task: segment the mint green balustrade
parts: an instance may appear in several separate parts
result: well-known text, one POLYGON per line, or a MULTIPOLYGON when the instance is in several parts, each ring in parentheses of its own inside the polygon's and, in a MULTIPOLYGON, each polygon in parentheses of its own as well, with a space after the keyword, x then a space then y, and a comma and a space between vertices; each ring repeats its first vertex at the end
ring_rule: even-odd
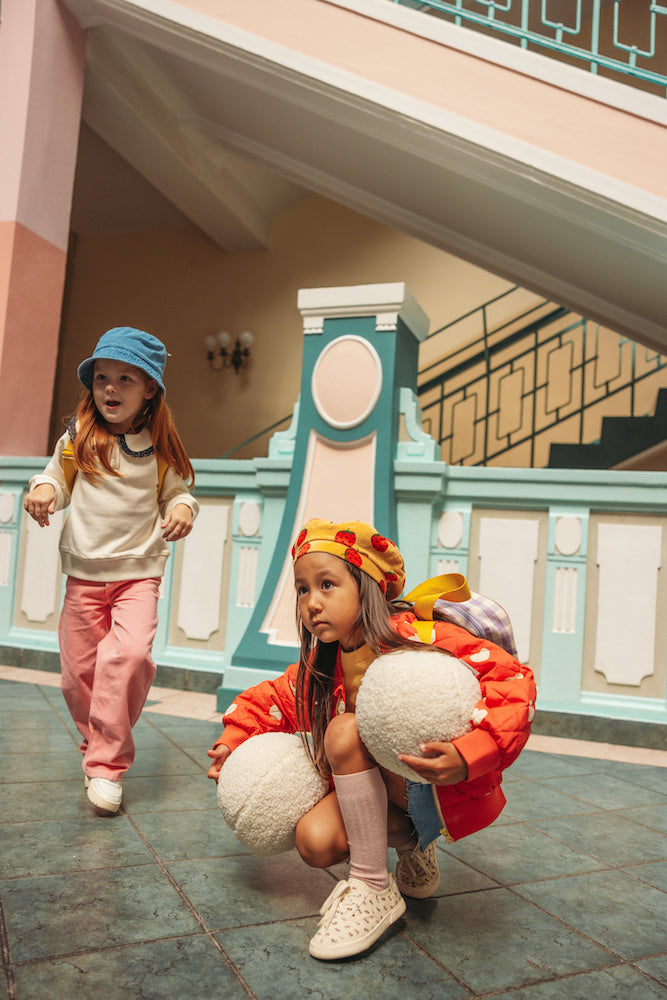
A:
POLYGON ((589 21, 584 15, 585 9, 581 0, 577 0, 567 22, 549 16, 550 0, 470 0, 464 5, 463 0, 448 2, 444 0, 392 0, 423 12, 450 15, 454 24, 475 30, 484 29, 501 38, 516 42, 524 49, 537 49, 543 53, 574 58, 595 75, 602 69, 621 74, 633 85, 651 84, 665 90, 667 97, 667 74, 659 59, 660 41, 664 52, 667 31, 667 6, 656 2, 648 4, 645 11, 638 14, 634 0, 593 0, 589 21), (632 11, 635 18, 634 30, 649 42, 630 37, 630 25, 623 25, 623 14, 632 11), (609 36, 613 52, 601 51, 600 39, 609 36), (638 64, 638 58, 655 65, 638 64), (639 18, 643 12, 647 20, 642 23, 639 18))

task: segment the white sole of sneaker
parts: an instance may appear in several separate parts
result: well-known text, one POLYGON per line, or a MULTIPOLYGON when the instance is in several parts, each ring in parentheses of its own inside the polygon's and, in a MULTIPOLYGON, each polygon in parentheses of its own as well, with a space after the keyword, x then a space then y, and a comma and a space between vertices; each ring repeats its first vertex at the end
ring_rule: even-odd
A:
POLYGON ((89 784, 87 788, 87 796, 92 805, 96 808, 108 813, 117 813, 120 807, 120 801, 116 803, 111 802, 103 798, 95 792, 95 787, 89 784))
POLYGON ((337 945, 319 945, 311 940, 309 950, 312 957, 323 960, 332 960, 350 957, 360 954, 365 951, 380 938, 385 931, 402 916, 406 909, 405 899, 401 898, 376 927, 362 938, 358 938, 353 942, 343 942, 337 945))

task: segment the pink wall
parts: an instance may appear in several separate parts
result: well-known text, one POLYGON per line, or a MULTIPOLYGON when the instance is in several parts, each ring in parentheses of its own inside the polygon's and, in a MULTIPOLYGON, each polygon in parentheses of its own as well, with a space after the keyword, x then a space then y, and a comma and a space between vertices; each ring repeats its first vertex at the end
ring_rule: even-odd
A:
POLYGON ((273 0, 226 0, 222 8, 218 0, 181 0, 181 6, 208 16, 382 86, 505 135, 660 197, 667 197, 667 171, 663 170, 667 149, 667 131, 657 123, 620 108, 601 103, 582 92, 590 85, 590 74, 581 71, 582 93, 576 93, 472 54, 414 34, 403 29, 322 0, 283 0, 278 18, 273 0))
POLYGON ((0 131, 3 143, 3 156, 0 160, 0 454, 45 454, 56 365, 56 361, 85 63, 85 36, 75 19, 55 0, 4 0, 0 28, 0 131))
POLYGON ((0 223, 0 304, 4 333, 0 358, 0 453, 20 455, 45 454, 47 448, 49 420, 56 366, 61 306, 67 253, 18 223, 0 223))

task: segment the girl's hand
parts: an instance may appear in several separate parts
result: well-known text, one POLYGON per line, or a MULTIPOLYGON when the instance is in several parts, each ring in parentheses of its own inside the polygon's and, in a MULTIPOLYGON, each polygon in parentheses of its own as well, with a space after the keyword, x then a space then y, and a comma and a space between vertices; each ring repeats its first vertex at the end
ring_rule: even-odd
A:
POLYGON ((452 743, 442 742, 428 742, 421 745, 421 750, 427 756, 421 757, 400 754, 399 759, 408 765, 421 777, 433 785, 446 785, 455 784, 468 779, 468 767, 466 761, 452 743))
POLYGON ((56 491, 52 484, 48 483, 43 483, 38 485, 25 496, 24 503, 24 509, 41 527, 50 525, 49 516, 55 512, 55 501, 56 491))
POLYGON ((192 513, 191 509, 187 504, 179 503, 172 510, 162 523, 161 527, 163 531, 162 537, 169 541, 176 541, 188 535, 192 529, 192 513))
POLYGON ((207 773, 207 777, 213 780, 217 783, 223 765, 229 756, 231 752, 227 746, 219 745, 207 751, 207 756, 213 759, 213 763, 210 767, 207 773))

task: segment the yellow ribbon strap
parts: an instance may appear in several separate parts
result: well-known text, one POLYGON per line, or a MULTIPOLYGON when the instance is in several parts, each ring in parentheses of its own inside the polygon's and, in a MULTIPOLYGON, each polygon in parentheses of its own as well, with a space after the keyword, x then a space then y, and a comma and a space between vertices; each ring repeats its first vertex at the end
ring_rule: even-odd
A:
POLYGON ((433 616, 433 607, 436 600, 441 599, 453 602, 463 602, 470 599, 471 593, 464 575, 459 573, 452 573, 438 576, 423 582, 401 599, 414 605, 414 613, 419 619, 432 620, 433 616))
POLYGON ((422 620, 420 619, 412 623, 419 639, 423 644, 431 645, 432 641, 432 635, 434 624, 434 620, 422 620))

